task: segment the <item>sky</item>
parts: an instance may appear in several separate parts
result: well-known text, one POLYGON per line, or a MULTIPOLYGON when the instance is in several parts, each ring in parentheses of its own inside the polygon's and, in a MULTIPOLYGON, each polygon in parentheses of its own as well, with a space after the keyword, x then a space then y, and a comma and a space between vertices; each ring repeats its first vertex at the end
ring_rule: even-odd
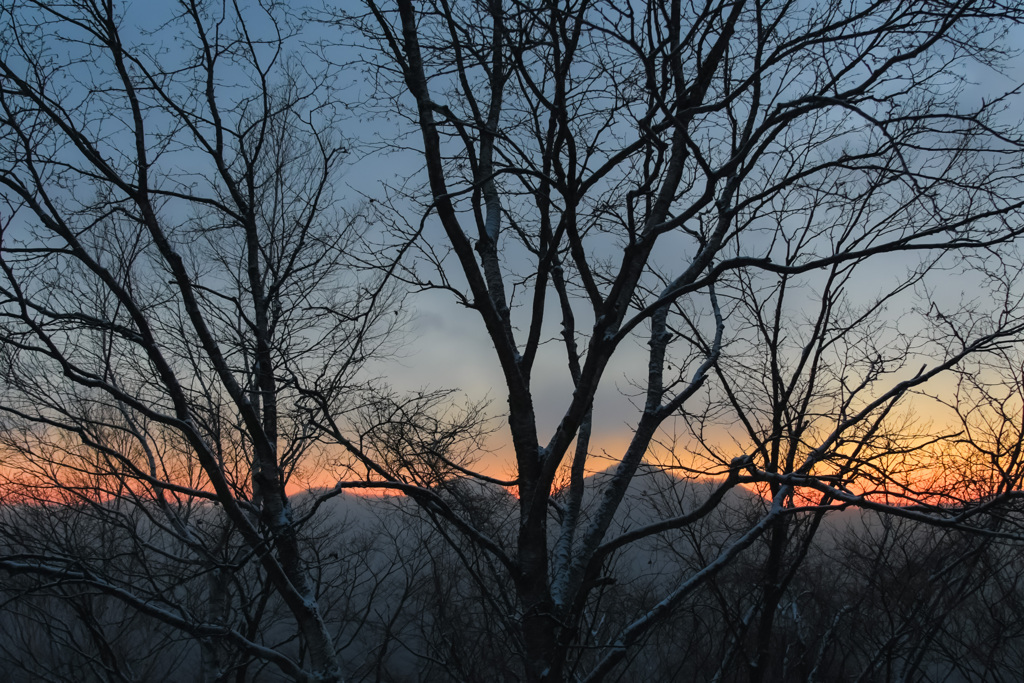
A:
MULTIPOLYGON (((402 332, 404 339, 400 356, 372 367, 370 372, 382 375, 396 388, 411 391, 427 388, 452 388, 464 393, 469 400, 490 399, 494 415, 504 414, 504 385, 491 344, 477 314, 458 305, 450 294, 435 291, 410 294, 405 305, 410 318, 402 332)), ((357 208, 371 198, 380 197, 383 185, 399 186, 411 179, 420 182, 417 133, 400 116, 377 116, 355 106, 343 117, 344 134, 352 143, 351 161, 345 165, 337 181, 340 204, 357 208), (408 134, 404 140, 411 148, 384 154, 372 150, 373 145, 387 140, 398 130, 408 134)), ((628 378, 642 376, 646 366, 646 344, 641 327, 635 337, 624 342, 612 365, 608 369, 596 402, 594 449, 620 453, 627 442, 638 413, 629 396, 633 391, 628 378)), ((534 376, 535 405, 542 444, 557 424, 572 394, 572 384, 564 360, 564 352, 557 340, 558 322, 551 296, 547 336, 534 376)), ((919 257, 881 257, 860 272, 850 301, 864 301, 883 289, 919 257)), ((1005 77, 979 66, 968 68, 967 77, 976 83, 964 90, 960 100, 965 106, 1012 87, 1022 74, 1015 68, 1005 77)), ((928 282, 938 300, 971 302, 974 298, 987 296, 957 271, 954 263, 947 275, 928 282)), ((502 477, 511 474, 507 436, 503 430, 491 442, 496 453, 488 456, 483 468, 502 477)), ((346 70, 338 79, 339 93, 356 101, 364 94, 366 71, 346 70)), ((911 325, 914 291, 893 305, 893 315, 903 327, 911 325)), ((188 168, 192 157, 187 150, 176 150, 167 156, 201 182, 204 170, 188 168)), ((124 25, 153 18, 141 3, 130 4, 124 25)), ((182 56, 176 47, 164 41, 158 58, 173 61, 182 56)), ((356 56, 351 47, 335 47, 331 54, 340 64, 356 56)), ((656 258, 666 264, 673 263, 675 248, 684 249, 669 242, 656 258)), ((304 40, 321 37, 326 28, 304 25, 304 40)), ((514 254, 505 262, 510 272, 521 270, 524 260, 514 254)), ((431 240, 442 240, 435 221, 427 220, 427 230, 431 240)), ((69 46, 67 56, 72 61, 83 59, 78 47, 69 46)), ((728 425, 720 425, 720 439, 729 440, 728 425)), ((616 256, 614 243, 603 248, 608 258, 616 256)), ((581 317, 579 327, 584 331, 587 324, 581 317)), ((452 280, 459 286, 458 275, 452 280)))

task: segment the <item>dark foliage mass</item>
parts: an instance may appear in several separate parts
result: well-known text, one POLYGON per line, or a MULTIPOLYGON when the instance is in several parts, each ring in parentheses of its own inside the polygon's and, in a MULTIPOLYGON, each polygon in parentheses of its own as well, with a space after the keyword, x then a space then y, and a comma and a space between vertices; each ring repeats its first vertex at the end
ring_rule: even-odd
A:
POLYGON ((0 0, 0 675, 27 681, 740 681, 1010 681, 1024 666, 1020 627, 1024 408, 1024 128, 1020 116, 1024 9, 999 0, 357 0, 343 2, 0 0))
MULTIPOLYGON (((1023 570, 1018 550, 961 532, 942 532, 929 525, 851 509, 828 517, 807 547, 784 558, 787 569, 801 568, 782 592, 765 671, 769 680, 847 681, 930 680, 943 681, 1012 680, 1024 659, 1024 630, 1017 626, 1024 599, 1023 570)), ((512 608, 510 587, 484 557, 453 546, 429 519, 406 499, 341 495, 323 505, 316 531, 309 534, 308 564, 329 630, 336 635, 339 656, 351 681, 518 681, 523 677, 515 622, 494 620, 512 608)), ((176 681, 202 678, 202 663, 217 639, 188 637, 112 595, 66 579, 43 579, 35 572, 5 582, 1 654, 9 680, 176 681)), ((638 645, 614 675, 621 680, 684 681, 747 681, 749 654, 760 637, 757 621, 770 546, 762 541, 680 604, 663 626, 638 645)), ((752 517, 763 515, 764 499, 736 490, 698 528, 643 542, 611 559, 585 607, 585 635, 569 669, 584 670, 596 658, 593 649, 653 607, 669 587, 697 570, 741 535, 752 517)), ((714 493, 712 484, 680 480, 644 467, 628 493, 614 528, 619 532, 660 519, 666 512, 697 506, 714 493)), ((302 645, 294 639, 295 625, 280 597, 259 593, 259 577, 240 572, 221 586, 234 619, 251 619, 258 609, 263 621, 258 638, 298 658, 302 645)), ((87 547, 96 542, 95 529, 43 517, 35 506, 9 511, 5 522, 18 527, 25 552, 58 529, 83 570, 94 572, 87 547)), ((457 481, 446 494, 452 504, 498 531, 514 515, 515 499, 491 496, 472 482, 457 481)), ((162 586, 153 603, 201 614, 215 576, 190 573, 162 586)), ((220 660, 225 680, 289 680, 288 676, 260 661, 259 655, 220 645, 220 660)), ((139 557, 96 569, 116 584, 138 588, 141 572, 155 573, 139 557)), ((793 520, 794 536, 808 540, 814 517, 802 514, 793 520)), ((217 525, 217 511, 208 507, 195 513, 204 525, 217 525)), ((314 493, 295 497, 297 509, 313 503, 314 493)), ((117 551, 117 538, 105 538, 104 547, 117 551)))

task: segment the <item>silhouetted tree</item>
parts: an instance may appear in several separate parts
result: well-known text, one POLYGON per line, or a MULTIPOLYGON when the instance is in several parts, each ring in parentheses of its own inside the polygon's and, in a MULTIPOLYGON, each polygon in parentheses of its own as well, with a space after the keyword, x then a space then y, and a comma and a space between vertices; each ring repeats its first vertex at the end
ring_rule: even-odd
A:
MULTIPOLYGON (((799 509, 921 501, 894 469, 920 441, 896 409, 909 392, 964 362, 1019 337, 1022 319, 1010 292, 994 306, 959 303, 926 293, 969 260, 1010 248, 1020 233, 1020 138, 1001 91, 973 100, 967 91, 966 69, 998 67, 1009 54, 1005 33, 1022 18, 1018 8, 996 2, 571 2, 366 0, 359 9, 337 9, 327 18, 361 49, 350 64, 364 66, 375 91, 365 110, 411 124, 392 139, 403 152, 415 141, 423 163, 422 183, 409 180, 377 205, 406 257, 401 275, 416 288, 442 290, 479 315, 504 386, 519 505, 517 539, 506 547, 478 530, 466 538, 491 552, 515 584, 526 681, 601 680, 683 602, 763 537, 768 545, 752 627, 750 679, 766 678, 774 617, 810 537, 794 530, 799 509), (697 524, 740 482, 759 485, 766 503, 729 542, 662 591, 647 611, 593 643, 588 638, 589 608, 612 556, 639 540, 697 524), (612 523, 643 459, 676 429, 684 435, 675 459, 659 460, 722 483, 705 501, 668 517, 622 531, 612 523), (610 476, 594 479, 594 422, 628 419, 632 427, 628 445, 611 454, 610 476), (621 367, 636 411, 628 417, 601 413, 621 367), (567 401, 553 408, 551 373, 561 362, 567 401), (941 334, 931 335, 929 318, 946 322, 941 334)), ((969 512, 932 510, 935 518, 964 522, 969 512)))
MULTIPOLYGON (((0 570, 108 596, 201 642, 209 679, 244 673, 247 661, 269 662, 296 680, 340 680, 336 640, 322 613, 303 529, 309 517, 292 506, 286 487, 317 475, 321 459, 310 394, 340 413, 358 407, 368 385, 359 371, 388 342, 400 303, 382 277, 360 278, 349 265, 358 243, 358 219, 339 209, 336 182, 346 152, 330 70, 305 69, 298 52, 297 18, 278 3, 211 3, 189 0, 158 7, 84 0, 65 3, 15 2, 0 6, 0 205, 3 216, 0 342, 2 346, 5 502, 74 509, 75 515, 55 524, 80 542, 84 554, 53 546, 45 532, 25 542, 4 534, 0 570), (85 544, 88 533, 111 533, 111 538, 85 544)), ((5 509, 5 532, 19 526, 18 508, 5 509)))

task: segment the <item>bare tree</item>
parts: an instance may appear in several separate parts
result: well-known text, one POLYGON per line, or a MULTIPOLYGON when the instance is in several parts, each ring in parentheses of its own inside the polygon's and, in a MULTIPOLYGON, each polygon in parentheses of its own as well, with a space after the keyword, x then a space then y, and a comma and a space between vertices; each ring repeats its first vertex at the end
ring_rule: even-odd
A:
MULTIPOLYGON (((423 181, 394 188, 379 219, 390 220, 406 265, 401 275, 416 288, 443 290, 479 315, 505 388, 519 510, 516 540, 507 546, 470 524, 464 538, 490 551, 515 584, 524 676, 529 681, 602 680, 658 622, 762 537, 769 543, 750 678, 765 677, 773 616, 809 537, 794 542, 792 519, 799 510, 861 505, 956 525, 971 521, 971 510, 894 506, 926 502, 896 467, 930 434, 908 431, 899 407, 909 393, 966 361, 1019 338, 1022 323, 1009 280, 1003 300, 950 306, 948 269, 1011 246, 1020 234, 1020 133, 1000 115, 1015 99, 999 90, 972 101, 965 89, 967 69, 997 70, 1011 53, 1005 35, 1021 18, 1018 8, 996 2, 567 2, 365 1, 362 10, 337 11, 327 19, 343 31, 342 45, 355 44, 377 90, 368 107, 408 122, 423 161, 423 181), (647 611, 597 643, 585 642, 585 616, 610 560, 632 543, 699 523, 739 483, 760 486, 765 505, 731 541, 661 593, 647 611), (682 448, 660 462, 721 483, 702 503, 627 531, 613 522, 642 460, 676 432, 682 448), (606 407, 620 367, 634 399, 629 444, 611 455, 611 476, 593 480, 595 423, 622 419, 606 407), (562 406, 549 396, 557 361, 569 386, 562 406), (936 319, 946 325, 941 336, 928 332, 936 319), (940 282, 946 298, 927 295, 940 282)), ((412 136, 392 140, 404 150, 412 136)))
POLYGON ((4 483, 6 509, 0 571, 90 594, 105 595, 202 643, 207 678, 244 677, 248 662, 269 663, 294 680, 340 680, 338 648, 318 601, 316 556, 305 541, 303 529, 316 507, 299 515, 286 492, 290 482, 314 481, 325 456, 312 417, 323 403, 339 416, 358 407, 367 386, 359 370, 389 342, 400 303, 379 275, 363 278, 345 264, 358 240, 358 218, 341 212, 335 188, 345 151, 330 70, 304 70, 296 19, 279 3, 210 3, 188 0, 161 8, 87 0, 63 3, 6 1, 0 8, 0 211, 2 215, 0 335, 2 339, 4 483), (19 539, 19 509, 71 509, 48 533, 19 539), (111 538, 90 547, 84 542, 91 523, 110 530, 111 538), (78 552, 52 545, 62 534, 78 540, 78 552))

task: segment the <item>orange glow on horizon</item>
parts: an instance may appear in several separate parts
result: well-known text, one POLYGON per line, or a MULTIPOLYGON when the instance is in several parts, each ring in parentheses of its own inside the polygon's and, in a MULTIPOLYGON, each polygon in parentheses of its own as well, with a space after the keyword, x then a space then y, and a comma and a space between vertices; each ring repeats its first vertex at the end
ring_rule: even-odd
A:
MULTIPOLYGON (((913 442, 928 443, 919 435, 905 440, 901 453, 865 456, 855 465, 843 465, 843 456, 837 455, 815 467, 820 482, 836 486, 847 495, 889 505, 950 505, 983 499, 1018 484, 1004 476, 1001 480, 992 463, 970 461, 969 454, 938 450, 941 444, 914 450, 913 442)), ((0 463, 0 504, 29 502, 73 504, 77 502, 111 500, 119 495, 154 500, 157 485, 113 469, 116 463, 88 458, 88 452, 69 450, 45 458, 10 452, 0 463)), ((677 443, 653 443, 644 461, 682 480, 720 480, 727 475, 731 458, 691 452, 677 443)), ((311 453, 286 481, 285 493, 290 496, 334 489, 338 483, 361 480, 356 470, 330 465, 330 452, 311 453)), ((632 433, 625 429, 593 436, 586 474, 594 475, 614 467, 628 448, 632 433)), ((514 481, 516 476, 515 454, 509 443, 485 444, 471 469, 498 481, 514 481)), ((197 463, 181 463, 174 472, 183 476, 184 485, 204 495, 167 491, 171 497, 206 499, 213 490, 197 463)), ((344 487, 345 493, 369 497, 398 495, 385 486, 369 482, 344 487)), ((820 504, 823 493, 811 487, 799 487, 798 499, 811 505, 820 504)), ((554 482, 556 489, 568 483, 568 465, 572 456, 571 447, 554 482)), ((768 489, 764 485, 744 484, 745 489, 763 497, 768 489)), ((243 476, 239 493, 245 496, 248 478, 243 476)), ((515 486, 505 486, 510 495, 519 496, 515 486)), ((736 443, 723 434, 724 444, 736 443)), ((242 476, 241 470, 231 476, 242 476)))

